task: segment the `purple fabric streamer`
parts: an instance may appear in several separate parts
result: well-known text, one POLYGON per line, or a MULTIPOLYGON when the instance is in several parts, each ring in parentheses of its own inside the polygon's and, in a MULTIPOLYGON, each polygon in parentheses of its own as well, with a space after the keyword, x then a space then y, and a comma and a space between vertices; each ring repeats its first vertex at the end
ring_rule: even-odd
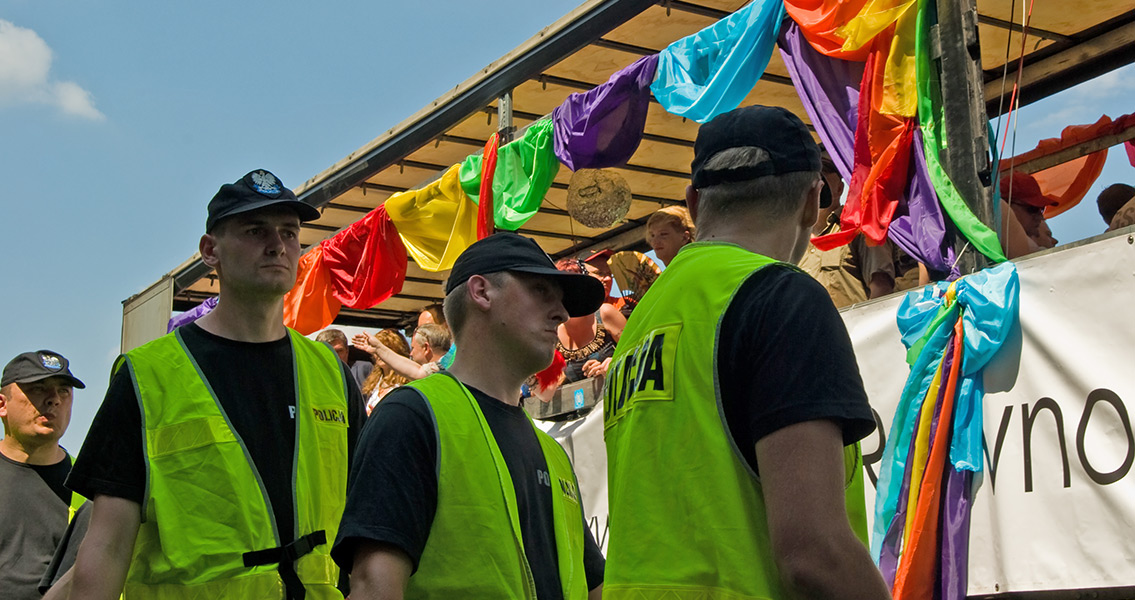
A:
POLYGON ((863 77, 864 64, 827 57, 814 50, 804 38, 799 27, 795 22, 787 20, 778 40, 778 45, 794 86, 812 123, 841 176, 846 182, 851 180, 853 165, 854 131, 856 126, 859 97, 858 87, 863 77))
POLYGON ((943 509, 940 515, 941 546, 939 572, 941 600, 965 600, 968 586, 968 547, 971 513, 971 500, 973 492, 973 471, 956 471, 951 465, 947 465, 948 476, 943 497, 943 509))
POLYGON ((584 93, 573 93, 553 111, 552 119, 554 127, 554 152, 561 162, 573 171, 582 168, 602 168, 625 164, 637 149, 642 139, 651 95, 650 86, 655 77, 659 56, 651 55, 642 58, 612 75, 606 83, 584 93))
MULTIPOLYGON (((862 79, 864 64, 826 57, 813 49, 804 38, 796 22, 787 21, 777 41, 785 64, 804 107, 825 148, 843 179, 850 182, 853 165, 853 154, 859 95, 858 86, 862 79)), ((901 249, 932 270, 942 273, 950 271, 954 262, 952 243, 946 233, 945 221, 931 181, 925 159, 920 132, 916 131, 914 143, 914 172, 888 229, 888 238, 901 249)), ((953 266, 952 279, 958 276, 953 266)))
MULTIPOLYGON (((911 476, 914 466, 908 463, 903 471, 904 476, 898 499, 895 516, 888 528, 886 536, 882 545, 879 566, 888 588, 893 590, 898 566, 901 554, 904 549, 900 548, 905 529, 906 509, 910 494, 911 476)), ((944 379, 940 384, 936 398, 930 426, 929 439, 933 440, 935 431, 939 423, 946 387, 944 379)), ((947 344, 941 361, 943 378, 947 377, 953 361, 953 344, 947 344)), ((911 436, 909 450, 907 456, 913 458, 915 454, 915 448, 918 438, 917 434, 911 436)), ((921 427, 921 408, 914 424, 915 432, 921 427)), ((923 472, 923 478, 930 476, 942 476, 923 472)), ((947 468, 953 472, 952 468, 947 462, 947 468)))
POLYGON ((215 296, 207 299, 197 306, 185 312, 171 318, 167 325, 167 333, 171 332, 178 327, 191 323, 213 310, 217 305, 219 297, 215 296))
POLYGON ((955 262, 952 235, 948 235, 942 210, 933 187, 925 157, 921 131, 915 130, 913 144, 913 174, 906 189, 905 202, 900 202, 888 230, 888 238, 903 251, 919 260, 933 271, 949 274, 948 279, 953 280, 960 276, 955 262))
MULTIPOLYGON (((910 492, 910 480, 913 469, 907 468, 903 470, 903 480, 900 490, 895 515, 888 528, 882 545, 879 566, 888 588, 893 590, 901 551, 902 541, 905 530, 906 511, 910 492)), ((911 435, 907 457, 913 457, 917 436, 911 435)), ((914 422, 914 431, 918 430, 921 416, 920 411, 914 422)))

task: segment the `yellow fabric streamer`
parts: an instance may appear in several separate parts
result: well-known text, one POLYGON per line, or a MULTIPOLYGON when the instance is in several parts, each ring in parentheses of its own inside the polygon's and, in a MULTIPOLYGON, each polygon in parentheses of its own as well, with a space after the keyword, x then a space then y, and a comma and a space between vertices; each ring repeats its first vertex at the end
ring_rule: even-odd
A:
MULTIPOLYGON (((920 412, 913 456, 909 460, 911 475, 907 503, 907 509, 903 534, 903 549, 908 547, 912 533, 922 480, 930 451, 930 429, 943 375, 944 353, 925 396, 920 412)), ((953 281, 948 287, 945 294, 943 307, 949 307, 956 301, 957 289, 957 281, 953 281)))
POLYGON ((836 30, 836 34, 845 39, 842 51, 853 52, 869 44, 879 35, 884 33, 894 23, 895 27, 889 49, 883 84, 883 93, 878 107, 873 107, 881 113, 909 117, 915 116, 917 108, 917 92, 915 52, 916 42, 916 25, 918 0, 871 0, 851 21, 836 30))
POLYGON ((906 117, 914 117, 917 113, 916 49, 917 0, 914 8, 907 10, 898 18, 885 69, 882 102, 878 112, 906 117))
POLYGON ((384 205, 410 256, 423 270, 434 272, 451 269, 456 258, 471 244, 477 240, 477 207, 462 190, 458 175, 459 165, 454 165, 438 180, 421 189, 398 193, 387 199, 384 205))
POLYGON ((935 406, 941 383, 944 365, 940 362, 924 399, 920 412, 918 429, 916 434, 914 452, 909 462, 911 474, 908 495, 905 525, 903 531, 903 549, 907 548, 911 536, 922 479, 929 455, 930 437, 930 432, 935 406))

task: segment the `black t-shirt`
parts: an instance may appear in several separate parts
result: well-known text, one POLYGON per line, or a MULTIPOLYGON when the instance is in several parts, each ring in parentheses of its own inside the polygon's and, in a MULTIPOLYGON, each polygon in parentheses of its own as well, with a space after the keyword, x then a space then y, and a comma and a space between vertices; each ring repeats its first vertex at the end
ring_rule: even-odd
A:
POLYGON ((40 594, 44 594, 69 570, 73 567, 80 544, 88 529, 92 506, 92 502, 85 502, 77 511, 74 517, 68 525, 58 544, 47 568, 39 582, 38 589, 40 594))
MULTIPOLYGON (((411 558, 415 571, 426 544, 437 508, 438 486, 436 467, 438 451, 431 410, 417 389, 402 387, 391 392, 377 405, 362 434, 358 455, 352 467, 346 508, 332 555, 344 571, 351 570, 357 541, 366 540, 390 544, 404 551, 411 558)), ((540 600, 562 599, 552 512, 552 492, 541 447, 528 417, 520 407, 503 403, 474 388, 469 388, 481 409, 504 458, 515 489, 523 543, 540 600)), ((602 584, 604 558, 585 524, 585 570, 589 590, 602 584)))
MULTIPOLYGON (((291 343, 287 336, 273 342, 255 343, 234 341, 211 334, 194 323, 180 327, 183 340, 218 398, 236 433, 244 442, 267 491, 282 542, 288 544, 294 537, 292 477, 295 442, 294 402, 296 394, 291 343)), ((67 486, 88 498, 103 494, 142 503, 145 494, 146 474, 141 418, 133 384, 127 369, 122 368, 113 376, 104 401, 93 421, 82 450, 67 481, 67 486)), ((362 397, 346 366, 337 361, 345 378, 348 394, 348 453, 352 452, 365 411, 362 397)))
POLYGON ((70 455, 54 465, 31 465, 14 461, 0 453, 0 595, 6 600, 32 600, 40 597, 37 587, 67 526, 68 509, 71 493, 62 485, 72 464, 70 455))
POLYGON ((754 273, 741 285, 722 318, 717 351, 720 388, 724 415, 734 440, 752 468, 756 471, 755 443, 763 437, 786 426, 810 420, 829 419, 841 426, 845 444, 851 444, 869 434, 874 429, 874 421, 846 327, 824 288, 807 274, 786 265, 771 265, 754 273))

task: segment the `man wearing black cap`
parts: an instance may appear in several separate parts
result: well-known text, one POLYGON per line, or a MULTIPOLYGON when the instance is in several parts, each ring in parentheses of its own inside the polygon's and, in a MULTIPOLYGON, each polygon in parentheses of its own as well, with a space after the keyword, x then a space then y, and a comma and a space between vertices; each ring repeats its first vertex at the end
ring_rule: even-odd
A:
POLYGON ((604 401, 605 435, 608 456, 610 532, 603 598, 888 598, 888 591, 866 548, 866 530, 861 459, 856 442, 873 430, 873 419, 845 327, 822 286, 794 266, 805 250, 821 202, 820 151, 803 123, 786 109, 754 106, 727 112, 699 128, 686 202, 696 223, 696 242, 685 247, 655 282, 629 319, 608 372, 604 401))
POLYGON ((4 436, 0 441, 0 580, 0 589, 5 599, 16 600, 39 598, 38 583, 49 563, 69 521, 69 507, 77 507, 80 500, 64 487, 64 481, 71 467, 71 456, 58 444, 70 422, 73 389, 86 386, 70 372, 67 358, 49 350, 21 353, 6 365, 0 378, 0 420, 3 424, 4 436))
POLYGON ((198 244, 203 262, 217 271, 221 299, 215 309, 195 322, 125 354, 116 363, 111 383, 67 484, 93 500, 93 515, 77 559, 71 598, 115 598, 125 589, 126 598, 339 598, 338 571, 328 553, 344 503, 350 449, 362 417, 362 401, 351 375, 327 345, 309 340, 283 326, 283 298, 297 280, 300 222, 319 217, 314 207, 300 201, 271 173, 260 169, 222 187, 209 204, 206 231, 198 244))
POLYGON ((551 438, 536 428, 519 404, 524 381, 550 364, 559 326, 570 317, 593 313, 603 301, 603 285, 592 276, 560 272, 533 240, 505 231, 472 244, 456 261, 446 285, 444 312, 459 349, 450 369, 394 390, 374 410, 353 464, 348 499, 332 557, 350 574, 352 599, 402 598, 525 598, 578 600, 601 597, 603 559, 584 522, 575 476, 564 450, 551 438))

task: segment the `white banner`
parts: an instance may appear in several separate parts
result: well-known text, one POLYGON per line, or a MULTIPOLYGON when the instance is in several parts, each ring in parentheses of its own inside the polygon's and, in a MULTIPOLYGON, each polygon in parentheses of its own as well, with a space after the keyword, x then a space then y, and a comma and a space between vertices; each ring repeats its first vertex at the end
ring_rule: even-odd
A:
MULTIPOLYGON (((1125 234, 1077 247, 1066 248, 1017 263, 1021 282, 1020 321, 985 372, 984 428, 987 450, 986 469, 973 506, 970 545, 969 594, 979 594, 1135 586, 1135 441, 1132 423, 1135 397, 1135 239, 1125 234)), ((869 483, 876 478, 883 444, 909 370, 894 318, 902 297, 896 297, 843 312, 872 405, 885 427, 862 441, 869 483)), ((606 464, 602 435, 601 404, 583 420, 541 426, 564 444, 574 462, 588 519, 598 542, 605 551, 607 532, 606 464)), ((874 506, 874 487, 868 486, 868 506, 874 506)))
MULTIPOLYGON (((1132 317, 1135 282, 1135 240, 1123 235, 1018 262, 1021 285, 1020 322, 985 371, 984 428, 987 455, 983 482, 973 504, 970 544, 969 594, 1135 586, 1135 475, 1130 475, 1135 452, 1131 420, 1135 407, 1135 321, 1132 317)), ((894 298, 843 313, 871 403, 888 430, 908 371, 894 316, 901 298, 894 298)), ((877 474, 882 439, 878 430, 862 444, 870 478, 877 474)), ((873 504, 873 488, 869 486, 868 505, 873 504)))

